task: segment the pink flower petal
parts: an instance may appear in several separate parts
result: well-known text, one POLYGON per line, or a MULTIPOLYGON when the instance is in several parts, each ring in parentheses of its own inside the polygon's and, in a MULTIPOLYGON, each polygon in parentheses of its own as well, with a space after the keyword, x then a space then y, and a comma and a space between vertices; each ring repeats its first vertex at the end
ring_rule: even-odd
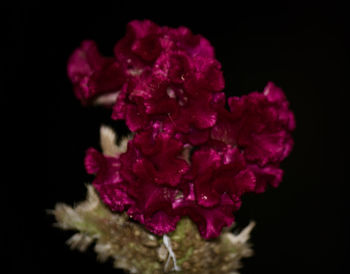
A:
POLYGON ((269 83, 263 94, 255 92, 241 98, 233 97, 228 99, 231 112, 222 109, 219 113, 218 123, 212 128, 211 136, 213 139, 221 141, 227 144, 236 145, 244 151, 245 158, 250 162, 255 162, 262 166, 271 163, 276 163, 282 161, 291 151, 293 144, 291 133, 295 125, 293 113, 288 109, 288 104, 282 91, 271 83, 269 83))
POLYGON ((100 54, 94 41, 82 41, 81 47, 75 50, 69 59, 67 69, 69 77, 74 85, 75 96, 84 104, 87 104, 94 100, 97 96, 105 94, 119 91, 126 79, 126 75, 123 66, 112 58, 107 58, 100 55, 100 54))

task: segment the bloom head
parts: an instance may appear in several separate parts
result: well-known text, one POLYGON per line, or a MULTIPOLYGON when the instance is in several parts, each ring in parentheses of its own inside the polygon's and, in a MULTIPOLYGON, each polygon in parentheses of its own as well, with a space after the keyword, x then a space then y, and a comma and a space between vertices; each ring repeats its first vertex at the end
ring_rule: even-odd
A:
POLYGON ((173 231, 181 218, 187 216, 196 223, 201 235, 206 239, 218 237, 223 227, 231 225, 234 220, 234 213, 241 205, 241 196, 248 192, 264 192, 268 184, 277 187, 282 179, 281 161, 290 153, 293 145, 291 134, 295 127, 295 120, 283 91, 270 81, 262 93, 254 92, 241 97, 226 97, 222 91, 225 85, 220 63, 215 58, 214 49, 204 37, 192 34, 186 27, 173 28, 161 27, 150 21, 130 21, 125 36, 114 47, 114 57, 105 58, 100 55, 93 41, 85 41, 71 56, 68 66, 68 74, 74 85, 77 98, 83 103, 106 102, 100 99, 109 94, 115 94, 114 100, 108 100, 108 105, 112 105, 112 119, 124 120, 133 135, 124 151, 116 149, 114 153, 99 152, 92 148, 87 150, 85 163, 88 173, 95 174, 94 186, 105 204, 113 211, 125 211, 130 217, 144 225, 151 232, 160 235, 173 231))

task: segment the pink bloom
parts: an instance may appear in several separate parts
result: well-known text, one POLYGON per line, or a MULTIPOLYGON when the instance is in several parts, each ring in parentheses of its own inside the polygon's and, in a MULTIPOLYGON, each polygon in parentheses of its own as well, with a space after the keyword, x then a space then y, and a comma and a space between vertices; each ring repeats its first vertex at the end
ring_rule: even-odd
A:
POLYGON ((135 136, 133 143, 139 150, 145 158, 141 164, 148 167, 148 173, 152 173, 152 181, 158 184, 163 184, 171 186, 177 186, 181 181, 181 177, 187 172, 189 167, 185 160, 180 159, 183 147, 182 143, 172 138, 171 136, 164 133, 160 133, 154 136, 152 131, 145 131, 135 136))
MULTIPOLYGON (((161 130, 171 133, 177 132, 186 135, 193 133, 198 133, 213 126, 216 122, 217 114, 212 102, 216 92, 223 88, 224 84, 219 64, 208 60, 208 65, 200 64, 200 68, 205 70, 196 69, 195 61, 205 62, 204 58, 189 59, 186 55, 177 53, 175 55, 171 54, 165 54, 160 57, 156 64, 155 68, 151 70, 145 70, 140 76, 129 81, 127 88, 122 90, 116 102, 112 116, 115 119, 125 119, 128 126, 132 131, 136 131, 150 127, 155 123, 161 124, 161 130), (211 86, 207 81, 211 79, 211 86), (206 74, 211 74, 212 78, 206 74)), ((198 144, 190 135, 187 140, 193 144, 198 144)), ((207 136, 208 132, 203 132, 207 136)))
POLYGON ((112 58, 107 58, 100 55, 94 41, 83 41, 81 47, 75 50, 69 59, 67 68, 69 77, 73 83, 76 97, 84 104, 90 103, 100 95, 118 92, 125 80, 126 75, 123 66, 112 58))
POLYGON ((88 173, 96 175, 93 185, 99 193, 102 200, 111 210, 116 211, 121 211, 125 210, 128 206, 132 204, 133 202, 127 194, 127 190, 123 184, 123 180, 120 175, 120 162, 119 158, 115 157, 108 157, 103 155, 95 149, 91 148, 87 150, 85 160, 85 166, 88 173))
POLYGON ((207 39, 200 35, 193 35, 191 31, 187 28, 182 26, 176 29, 172 29, 168 28, 168 32, 170 37, 173 42, 172 44, 172 48, 184 51, 191 56, 198 56, 210 58, 215 58, 214 49, 210 43, 207 39))
POLYGON ((120 175, 123 179, 127 188, 128 195, 134 202, 127 211, 128 215, 146 226, 153 233, 161 235, 174 230, 180 218, 179 214, 173 211, 172 204, 175 200, 178 191, 171 186, 179 183, 182 175, 186 171, 187 165, 185 161, 176 158, 179 148, 178 144, 170 140, 165 136, 161 136, 153 140, 147 140, 153 138, 145 135, 139 138, 129 142, 127 152, 121 155, 121 170, 120 175), (171 165, 171 161, 164 161, 164 158, 168 156, 175 161, 175 165, 171 165), (155 142, 155 147, 148 146, 150 141, 155 142), (165 152, 164 148, 165 144, 169 146, 165 152))
POLYGON ((119 211, 127 210, 128 215, 143 224, 154 233, 161 234, 174 230, 180 216, 172 210, 172 205, 178 192, 174 187, 181 182, 181 177, 188 171, 188 165, 185 160, 180 159, 182 148, 182 144, 164 133, 153 137, 152 132, 142 132, 129 142, 127 152, 118 157, 108 157, 101 154, 93 149, 89 149, 84 163, 89 174, 97 174, 93 184, 99 193, 102 199, 112 210, 119 211))
POLYGON ((202 35, 193 35, 190 30, 184 27, 177 28, 161 27, 148 20, 140 21, 135 20, 128 24, 126 34, 114 47, 114 57, 107 58, 100 55, 94 41, 84 41, 68 60, 68 75, 73 83, 76 96, 85 104, 92 103, 108 93, 118 95, 113 107, 112 119, 123 120, 134 135, 125 153, 114 157, 104 155, 92 148, 87 150, 85 164, 87 172, 96 175, 93 183, 103 202, 113 211, 125 211, 130 217, 144 225, 150 231, 158 235, 173 231, 181 217, 187 216, 195 222, 203 238, 210 239, 219 236, 223 227, 231 225, 234 220, 234 213, 241 206, 241 196, 248 192, 265 192, 267 185, 278 186, 282 179, 283 172, 280 168, 280 163, 290 152, 293 146, 291 133, 295 127, 294 115, 282 90, 269 81, 262 93, 253 92, 245 96, 228 98, 229 111, 226 107, 225 84, 220 64, 215 58, 214 49, 202 35))
POLYGON ((146 63, 153 61, 157 58, 161 51, 160 39, 161 31, 161 27, 152 22, 148 20, 142 21, 135 20, 128 23, 127 28, 126 35, 115 45, 114 49, 115 57, 122 62, 129 63, 129 64, 137 67, 142 66, 146 63))
POLYGON ((270 185, 274 187, 277 187, 282 180, 283 172, 283 170, 278 167, 278 164, 272 165, 274 164, 267 165, 263 167, 261 167, 255 164, 251 164, 250 163, 249 168, 254 174, 256 178, 256 185, 255 192, 260 193, 264 192, 266 189, 267 185, 270 185))
POLYGON ((220 202, 216 205, 212 207, 208 208, 198 205, 194 191, 193 184, 187 184, 188 191, 183 193, 187 194, 181 199, 176 199, 173 205, 174 210, 182 216, 187 216, 191 218, 197 225, 200 233, 203 238, 208 239, 215 238, 219 236, 223 227, 229 226, 233 223, 234 219, 233 211, 234 212, 240 207, 241 203, 240 199, 232 200, 226 193, 222 194, 220 198, 220 202))
POLYGON ((214 58, 214 52, 213 48, 205 38, 199 35, 193 35, 189 29, 182 27, 176 29, 165 27, 161 27, 148 20, 141 21, 135 20, 128 23, 126 34, 115 46, 114 50, 116 59, 124 63, 127 63, 135 68, 142 68, 151 64, 157 59, 162 52, 169 50, 180 50, 185 52, 191 56, 200 56, 214 58))
POLYGON ((192 71, 192 67, 191 57, 186 54, 185 52, 181 51, 166 51, 158 58, 154 66, 153 72, 155 77, 167 82, 175 84, 183 84, 184 82, 192 71))
MULTIPOLYGON (((136 75, 131 74, 127 87, 119 96, 114 107, 112 117, 114 119, 125 119, 128 126, 133 132, 150 127, 155 123, 161 124, 161 129, 171 133, 180 132, 186 135, 190 132, 196 132, 213 126, 216 121, 216 111, 211 107, 212 94, 224 89, 224 81, 220 63, 214 59, 214 51, 208 41, 199 35, 194 35, 187 29, 183 27, 176 29, 165 27, 159 27, 152 22, 147 21, 133 21, 129 23, 126 36, 115 46, 115 55, 117 60, 126 64, 130 71, 137 71, 136 75)), ((189 142, 197 143, 193 138, 189 137, 189 142)), ((203 134, 208 135, 208 131, 203 134)))
MULTIPOLYGON (((289 104, 282 90, 270 82, 265 88, 263 93, 254 92, 240 98, 236 97, 232 97, 228 99, 230 108, 230 112, 222 108, 219 111, 219 118, 218 123, 212 128, 211 137, 214 139, 237 147, 244 152, 244 156, 249 164, 256 165, 263 167, 270 166, 270 168, 253 169, 260 179, 263 172, 268 171, 269 176, 265 176, 262 185, 266 185, 266 180, 276 187, 282 178, 281 172, 276 170, 277 166, 291 151, 293 144, 291 133, 295 127, 295 122, 293 113, 289 109, 289 104)), ((260 180, 258 178, 257 183, 258 188, 260 180)))
POLYGON ((244 158, 237 148, 226 147, 223 151, 216 151, 212 149, 199 150, 195 151, 192 157, 192 174, 194 178, 194 188, 198 204, 205 207, 211 207, 219 203, 222 194, 227 193, 231 199, 235 200, 246 192, 253 191, 255 187, 255 176, 247 167, 244 158))
POLYGON ((197 56, 193 58, 192 67, 191 73, 185 79, 185 88, 187 92, 197 97, 204 91, 211 92, 218 92, 224 89, 225 84, 223 76, 221 69, 221 65, 216 59, 200 57, 201 56, 197 56))
POLYGON ((196 223, 203 238, 208 239, 218 237, 223 227, 231 225, 234 220, 233 212, 239 209, 241 202, 240 196, 246 192, 253 191, 255 187, 255 176, 246 166, 244 158, 236 148, 232 148, 228 146, 219 151, 211 149, 204 149, 195 151, 191 160, 191 169, 185 178, 187 182, 179 186, 184 196, 174 202, 174 209, 179 212, 182 216, 188 216, 196 223))
POLYGON ((270 162, 278 162, 284 159, 288 155, 291 150, 293 143, 290 133, 295 128, 294 116, 288 107, 288 102, 285 97, 283 91, 270 82, 265 89, 263 93, 254 92, 240 98, 236 97, 232 97, 228 99, 231 112, 222 110, 219 121, 212 130, 212 138, 232 145, 236 145, 244 151, 245 156, 248 161, 256 162, 262 166, 270 162))

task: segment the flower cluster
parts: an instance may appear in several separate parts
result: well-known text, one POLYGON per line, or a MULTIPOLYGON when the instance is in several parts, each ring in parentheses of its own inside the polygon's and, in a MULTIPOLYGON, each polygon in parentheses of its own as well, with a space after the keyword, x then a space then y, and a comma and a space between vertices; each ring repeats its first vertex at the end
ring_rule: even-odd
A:
POLYGON ((150 21, 130 21, 125 37, 115 44, 113 59, 100 56, 94 41, 86 41, 72 54, 68 64, 68 75, 73 83, 76 96, 84 105, 99 101, 112 106, 112 118, 116 120, 122 119, 134 134, 134 138, 129 141, 125 152, 112 155, 105 155, 92 148, 88 149, 85 161, 87 172, 96 175, 93 184, 103 201, 113 211, 126 211, 129 216, 143 224, 151 232, 160 235, 173 231, 181 217, 188 216, 196 223, 201 235, 206 239, 217 237, 224 226, 230 226, 234 220, 233 212, 240 208, 242 194, 249 192, 264 192, 268 184, 277 187, 283 177, 280 162, 290 153, 293 143, 291 132, 295 126, 294 117, 282 90, 269 82, 262 93, 254 92, 242 97, 231 97, 227 99, 223 92, 224 80, 220 64, 215 58, 214 49, 204 37, 192 34, 190 30, 184 27, 177 28, 161 27, 150 21), (112 100, 100 100, 106 96, 112 100))

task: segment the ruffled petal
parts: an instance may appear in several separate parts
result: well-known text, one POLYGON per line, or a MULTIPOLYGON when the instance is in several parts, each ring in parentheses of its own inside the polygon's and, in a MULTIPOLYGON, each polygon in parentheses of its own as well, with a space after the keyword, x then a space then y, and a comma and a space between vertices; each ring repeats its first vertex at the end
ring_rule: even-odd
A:
POLYGON ((210 58, 194 57, 192 63, 193 68, 190 74, 186 77, 185 82, 185 87, 188 92, 193 95, 198 96, 201 92, 205 91, 216 92, 220 91, 224 88, 225 84, 223 76, 221 69, 221 64, 217 60, 210 58))
POLYGON ((126 83, 122 88, 117 97, 116 102, 113 107, 112 118, 113 119, 118 120, 125 119, 126 113, 127 104, 126 102, 128 93, 127 88, 128 85, 126 83))
POLYGON ((175 211, 184 216, 189 216, 197 225, 200 233, 202 237, 206 239, 210 239, 215 238, 219 236, 223 227, 229 226, 233 223, 234 219, 233 211, 234 212, 240 207, 241 203, 240 199, 232 200, 227 194, 223 194, 220 198, 220 202, 217 206, 209 208, 202 207, 195 202, 193 191, 188 194, 188 196, 181 200, 176 200, 173 205, 175 211))
POLYGON ((180 158, 182 153, 183 145, 182 143, 174 139, 169 135, 161 133, 154 137, 152 131, 146 131, 135 136, 134 143, 135 145, 143 154, 154 167, 148 167, 149 170, 154 170, 153 172, 154 182, 158 184, 164 184, 172 186, 175 186, 181 182, 181 178, 187 171, 189 167, 186 161, 180 158))
POLYGON ((211 134, 212 138, 234 146, 237 146, 244 151, 244 154, 247 161, 257 163, 262 167, 269 163, 277 163, 282 161, 290 152, 293 146, 293 141, 291 136, 291 132, 295 126, 294 115, 289 109, 289 105, 282 90, 278 88, 269 82, 263 93, 254 92, 240 98, 236 97, 232 97, 228 99, 231 113, 223 109, 219 110, 219 115, 218 122, 213 128, 211 134))
POLYGON ((112 58, 108 58, 101 56, 94 41, 87 40, 82 42, 81 46, 73 52, 69 59, 67 67, 68 75, 74 85, 75 96, 84 104, 91 103, 97 96, 105 94, 119 91, 126 79, 125 70, 123 66, 112 58))
POLYGON ((92 75, 94 71, 101 69, 105 65, 106 59, 100 55, 95 42, 90 40, 86 40, 81 43, 81 46, 73 52, 69 59, 67 69, 68 75, 72 82, 76 83, 86 76, 92 75))
POLYGON ((130 130, 134 132, 139 130, 147 126, 148 124, 148 120, 143 109, 142 110, 142 106, 139 107, 135 105, 126 105, 126 124, 130 130))
POLYGON ((174 48, 182 50, 186 52, 192 56, 198 56, 210 58, 215 58, 214 48, 212 46, 209 41, 200 35, 193 35, 191 31, 187 28, 182 26, 176 29, 171 29, 168 31, 169 35, 174 42, 173 45, 174 48))
POLYGON ((135 20, 128 23, 127 28, 126 35, 115 45, 114 52, 117 60, 128 64, 133 67, 141 68, 145 66, 145 62, 154 61, 157 57, 161 50, 159 38, 158 36, 161 32, 161 28, 150 20, 145 20, 141 21, 135 20))
POLYGON ((99 193, 102 200, 111 210, 116 211, 122 211, 133 202, 127 194, 125 189, 123 185, 123 180, 120 175, 120 162, 118 158, 110 157, 105 156, 96 150, 92 148, 87 150, 85 160, 85 165, 86 169, 89 174, 95 174, 96 176, 93 182, 94 186, 99 193))
POLYGON ((180 84, 184 82, 186 77, 191 71, 191 62, 189 56, 183 52, 179 51, 171 51, 169 52, 164 52, 158 59, 154 66, 154 75, 158 78, 164 81, 170 81, 174 83, 180 84))
POLYGON ((252 171, 247 168, 244 158, 237 148, 228 148, 221 152, 212 150, 201 150, 195 151, 192 157, 192 169, 194 180, 194 188, 198 204, 204 207, 212 207, 216 205, 220 202, 220 198, 224 193, 228 193, 231 198, 240 197, 243 193, 255 190, 255 177, 252 171))
POLYGON ((253 172, 256 178, 256 183, 255 192, 260 193, 265 192, 266 189, 268 185, 270 185, 274 187, 278 186, 282 180, 283 174, 283 170, 278 167, 272 165, 264 166, 266 167, 261 167, 257 165, 251 164, 253 165, 249 165, 249 169, 253 172))
POLYGON ((175 228, 180 216, 172 210, 172 205, 178 191, 174 188, 170 188, 163 184, 159 184, 155 181, 158 175, 158 170, 156 170, 153 162, 149 159, 144 157, 139 149, 131 141, 128 145, 128 151, 120 156, 122 169, 121 175, 124 180, 127 187, 128 196, 135 202, 129 207, 127 212, 129 216, 143 224, 152 232, 159 235, 173 231, 175 228))

